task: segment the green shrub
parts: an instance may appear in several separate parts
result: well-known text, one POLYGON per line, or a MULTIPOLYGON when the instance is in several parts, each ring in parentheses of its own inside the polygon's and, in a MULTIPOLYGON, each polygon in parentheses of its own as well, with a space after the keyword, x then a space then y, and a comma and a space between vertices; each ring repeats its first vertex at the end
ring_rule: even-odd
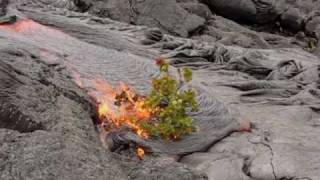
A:
POLYGON ((179 86, 181 86, 181 83, 185 83, 192 80, 192 71, 188 68, 184 68, 181 73, 180 68, 179 71, 183 80, 178 83, 169 73, 169 65, 162 59, 156 61, 159 68, 160 72, 160 76, 152 81, 153 88, 151 93, 146 99, 146 106, 149 108, 155 109, 152 120, 148 121, 143 121, 141 125, 148 133, 154 136, 160 136, 165 139, 178 139, 185 135, 190 133, 194 131, 194 127, 192 118, 186 113, 188 109, 196 110, 198 105, 195 96, 195 92, 192 90, 179 91, 179 86))

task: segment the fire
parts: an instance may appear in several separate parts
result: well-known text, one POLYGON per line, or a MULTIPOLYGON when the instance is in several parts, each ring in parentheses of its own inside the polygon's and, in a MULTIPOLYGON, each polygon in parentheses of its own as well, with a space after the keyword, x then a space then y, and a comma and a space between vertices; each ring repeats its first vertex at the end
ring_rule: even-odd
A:
POLYGON ((104 117, 108 114, 109 110, 108 106, 105 104, 101 104, 98 109, 98 113, 100 117, 104 117))
POLYGON ((138 147, 136 151, 137 156, 141 159, 145 156, 145 152, 142 148, 138 147))
MULTIPOLYGON (((94 98, 97 104, 97 110, 99 123, 102 128, 101 136, 102 135, 104 136, 110 132, 118 130, 124 126, 129 128, 133 131, 140 137, 145 139, 149 137, 148 133, 141 127, 140 122, 150 120, 157 109, 153 110, 145 106, 146 102, 145 98, 137 95, 130 87, 123 83, 120 83, 118 87, 114 88, 105 81, 100 79, 93 80, 93 90, 89 91, 89 95, 94 98)), ((141 159, 145 156, 145 152, 143 148, 137 146, 136 151, 137 156, 141 159)), ((75 81, 81 88, 83 84, 79 74, 75 73, 74 78, 75 81)))
POLYGON ((108 124, 106 131, 111 131, 116 130, 123 126, 127 127, 134 131, 139 137, 144 138, 148 138, 148 133, 141 127, 140 122, 143 121, 148 121, 152 116, 153 110, 149 109, 145 107, 145 98, 137 95, 130 87, 123 83, 120 83, 119 87, 114 88, 105 81, 99 79, 94 81, 94 85, 95 89, 91 94, 95 99, 97 103, 97 108, 99 119, 101 124, 108 124))
MULTIPOLYGON (((118 88, 114 88, 105 81, 99 79, 94 81, 95 90, 90 93, 95 99, 97 103, 97 109, 99 120, 101 124, 105 124, 107 129, 103 129, 107 132, 116 130, 124 126, 129 128, 136 133, 139 137, 144 138, 148 138, 148 133, 140 126, 140 121, 147 121, 151 118, 154 111, 145 107, 145 98, 137 95, 130 87, 121 82, 118 88)), ((143 148, 137 146, 136 151, 137 156, 141 159, 145 156, 145 152, 143 148)))

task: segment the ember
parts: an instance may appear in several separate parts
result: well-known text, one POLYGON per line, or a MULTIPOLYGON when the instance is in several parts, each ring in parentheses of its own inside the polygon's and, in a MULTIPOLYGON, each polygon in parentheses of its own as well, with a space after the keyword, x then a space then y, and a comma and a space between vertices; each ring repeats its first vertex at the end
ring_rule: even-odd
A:
POLYGON ((141 159, 144 157, 145 153, 143 149, 139 147, 138 147, 136 151, 137 156, 141 159))

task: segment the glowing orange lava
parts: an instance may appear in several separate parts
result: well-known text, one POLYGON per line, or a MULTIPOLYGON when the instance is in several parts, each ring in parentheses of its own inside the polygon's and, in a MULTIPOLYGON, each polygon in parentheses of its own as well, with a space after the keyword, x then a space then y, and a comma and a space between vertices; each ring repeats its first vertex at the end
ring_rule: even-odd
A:
POLYGON ((20 20, 13 24, 0 25, 0 28, 13 31, 16 32, 22 32, 30 30, 39 29, 40 27, 41 26, 37 23, 29 19, 22 19, 24 20, 20 20))
POLYGON ((124 126, 128 127, 133 130, 136 134, 142 138, 148 138, 148 133, 141 127, 140 122, 143 121, 148 121, 152 116, 153 111, 145 107, 145 100, 143 97, 139 96, 128 86, 121 82, 118 88, 114 88, 105 81, 103 80, 95 80, 94 83, 95 90, 91 94, 95 99, 97 103, 97 108, 99 119, 101 124, 106 124, 109 131, 116 130, 124 126))
POLYGON ((8 23, 4 24, 0 24, 0 30, 6 31, 17 34, 27 36, 30 38, 32 37, 39 40, 45 37, 49 39, 52 38, 64 38, 62 39, 71 38, 67 34, 52 27, 45 26, 34 21, 30 19, 19 19, 19 20, 12 24, 8 23))
POLYGON ((141 159, 145 156, 145 152, 142 148, 138 147, 136 151, 137 156, 141 159))

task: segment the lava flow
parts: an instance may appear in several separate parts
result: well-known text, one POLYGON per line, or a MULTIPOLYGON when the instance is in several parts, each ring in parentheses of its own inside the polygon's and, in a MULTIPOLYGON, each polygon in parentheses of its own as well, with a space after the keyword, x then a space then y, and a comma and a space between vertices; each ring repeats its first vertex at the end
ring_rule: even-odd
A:
POLYGON ((19 32, 23 32, 29 30, 35 30, 40 28, 41 26, 33 21, 28 19, 22 19, 24 20, 20 20, 15 23, 11 24, 8 24, 0 25, 1 30, 2 29, 4 29, 19 33, 19 32))
MULTIPOLYGON (((98 117, 100 122, 99 123, 103 126, 105 131, 110 132, 119 130, 122 127, 128 127, 140 137, 145 139, 148 138, 148 134, 141 126, 141 121, 147 121, 151 119, 154 112, 155 111, 151 109, 144 106, 146 101, 144 97, 138 95, 130 88, 126 84, 122 83, 116 88, 114 88, 105 81, 103 80, 95 80, 94 83, 95 90, 89 94, 96 100, 97 104, 98 117)), ((145 154, 144 150, 140 146, 136 150, 137 155, 141 159, 145 154)))
POLYGON ((144 148, 138 147, 136 151, 137 156, 141 159, 144 157, 145 153, 143 149, 144 148))
POLYGON ((48 27, 40 24, 30 19, 20 19, 15 22, 11 22, 0 24, 0 30, 4 30, 12 32, 30 36, 32 35, 36 36, 42 33, 56 37, 60 36, 61 37, 66 37, 67 35, 62 32, 51 27, 48 27))

